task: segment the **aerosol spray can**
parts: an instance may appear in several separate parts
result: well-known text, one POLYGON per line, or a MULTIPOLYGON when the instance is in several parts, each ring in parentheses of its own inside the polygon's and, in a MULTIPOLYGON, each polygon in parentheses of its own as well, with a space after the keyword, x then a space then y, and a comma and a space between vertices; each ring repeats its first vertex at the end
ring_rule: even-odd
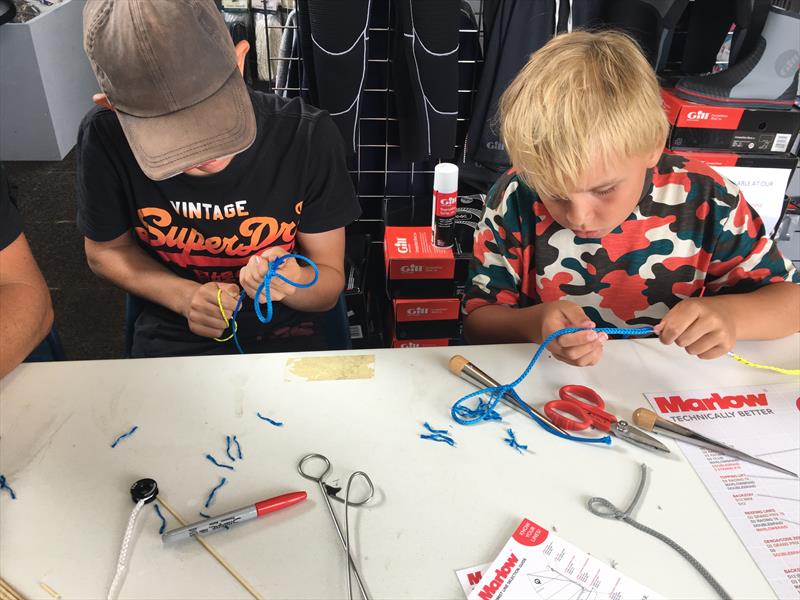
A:
POLYGON ((458 171, 457 165, 450 163, 441 163, 436 165, 434 172, 433 199, 432 242, 436 247, 453 247, 455 230, 455 217, 457 209, 458 171))

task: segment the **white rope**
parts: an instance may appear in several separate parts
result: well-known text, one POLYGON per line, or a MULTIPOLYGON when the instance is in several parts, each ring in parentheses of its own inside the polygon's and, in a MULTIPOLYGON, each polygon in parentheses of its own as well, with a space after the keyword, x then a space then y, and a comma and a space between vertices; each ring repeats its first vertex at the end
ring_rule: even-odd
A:
POLYGON ((138 515, 145 503, 145 500, 139 500, 131 512, 123 539, 116 568, 115 575, 108 592, 107 600, 115 600, 119 591, 127 564, 128 552, 136 520, 138 515))

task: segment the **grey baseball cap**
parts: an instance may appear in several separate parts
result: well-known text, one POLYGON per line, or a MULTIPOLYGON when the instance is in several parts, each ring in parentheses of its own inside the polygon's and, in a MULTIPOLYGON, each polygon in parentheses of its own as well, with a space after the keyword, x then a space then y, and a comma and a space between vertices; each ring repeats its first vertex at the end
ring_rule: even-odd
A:
POLYGON ((143 172, 151 179, 162 180, 202 163, 241 152, 252 144, 256 135, 255 115, 247 89, 236 63, 234 46, 222 17, 213 0, 88 0, 83 13, 84 47, 99 84, 113 105, 132 151, 143 172))

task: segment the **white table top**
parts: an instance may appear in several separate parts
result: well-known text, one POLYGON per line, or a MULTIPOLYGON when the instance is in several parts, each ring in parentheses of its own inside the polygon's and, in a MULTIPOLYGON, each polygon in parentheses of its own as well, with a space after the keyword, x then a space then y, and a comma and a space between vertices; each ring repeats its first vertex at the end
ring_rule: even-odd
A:
MULTIPOLYGON (((666 457, 616 440, 611 447, 560 441, 510 409, 501 408, 505 420, 465 428, 451 423, 451 403, 474 388, 447 372, 448 357, 459 352, 502 382, 520 374, 533 352, 530 344, 479 347, 360 351, 327 354, 375 354, 374 378, 354 381, 286 381, 287 354, 220 357, 75 362, 23 365, 0 383, 0 470, 17 493, 17 501, 0 491, 0 575, 28 598, 50 598, 39 584, 44 582, 66 598, 105 598, 132 503, 127 489, 140 477, 155 477, 164 498, 187 519, 195 520, 210 489, 225 475, 229 480, 209 512, 216 514, 298 488, 310 492, 304 504, 206 538, 265 598, 345 598, 344 558, 318 490, 296 472, 298 458, 309 452, 327 454, 341 483, 353 469, 369 472, 378 489, 372 505, 350 512, 355 556, 373 598, 461 598, 454 570, 492 560, 523 516, 556 530, 560 536, 669 598, 711 598, 715 593, 684 559, 664 544, 624 524, 595 517, 586 510, 586 499, 597 494, 623 506, 632 498, 642 460, 651 467, 649 486, 637 520, 672 537, 697 557, 735 598, 774 598, 771 589, 704 486, 671 440, 661 438, 674 452, 666 457), (234 473, 214 467, 203 457, 209 452, 223 459, 226 434, 237 434, 244 454, 234 473), (423 421, 452 430, 457 447, 420 440, 423 421), (522 456, 501 441, 509 425, 531 452, 522 456), (110 442, 135 424, 140 430, 111 450, 110 442), (286 423, 279 429, 255 417, 257 411, 286 423)), ((687 390, 713 384, 725 387, 792 381, 788 377, 744 367, 727 357, 705 362, 653 340, 610 341, 600 365, 583 369, 569 367, 545 355, 520 389, 527 400, 541 406, 564 383, 583 383, 598 390, 614 412, 627 419, 634 408, 647 404, 642 393, 687 390)), ((121 598, 248 598, 247 593, 194 541, 164 549, 157 533, 159 522, 152 508, 143 509, 121 598)), ((800 334, 780 341, 740 343, 735 350, 754 361, 793 366, 800 362, 800 334)))

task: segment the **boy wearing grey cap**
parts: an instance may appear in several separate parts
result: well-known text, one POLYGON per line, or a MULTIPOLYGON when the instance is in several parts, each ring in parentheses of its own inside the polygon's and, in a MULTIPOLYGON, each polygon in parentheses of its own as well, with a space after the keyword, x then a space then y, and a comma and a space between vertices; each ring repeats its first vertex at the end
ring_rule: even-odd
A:
MULTIPOLYGON (((320 280, 308 289, 295 288, 275 277, 269 290, 276 306, 271 324, 260 324, 248 300, 238 316, 238 338, 246 351, 320 349, 325 343, 318 325, 319 314, 335 305, 344 286, 344 228, 361 213, 346 166, 343 143, 329 115, 301 102, 249 90, 241 78, 248 42, 234 46, 213 0, 89 0, 84 11, 84 46, 102 91, 80 126, 77 149, 78 226, 84 237, 88 262, 93 271, 146 302, 134 326, 132 357, 228 353, 233 346, 215 341, 231 334, 228 322, 242 288, 252 298, 272 259, 289 252, 300 252, 318 264, 320 280)), ((278 273, 297 283, 309 283, 315 275, 309 266, 288 258, 278 273)))

